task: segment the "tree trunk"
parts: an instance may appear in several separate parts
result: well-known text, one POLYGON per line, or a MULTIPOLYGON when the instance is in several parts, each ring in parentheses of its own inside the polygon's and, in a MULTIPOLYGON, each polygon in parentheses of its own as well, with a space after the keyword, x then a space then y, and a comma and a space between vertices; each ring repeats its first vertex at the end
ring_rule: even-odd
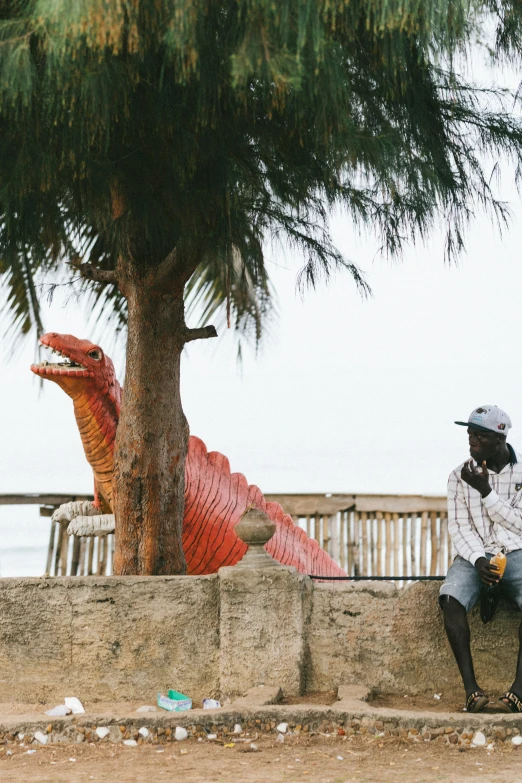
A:
POLYGON ((128 335, 123 403, 116 438, 114 479, 116 531, 114 573, 122 575, 140 574, 147 575, 183 574, 187 571, 181 538, 184 509, 185 464, 188 444, 188 426, 182 408, 180 394, 180 358, 184 343, 185 327, 183 293, 176 297, 148 287, 142 278, 126 282, 126 294, 128 305, 128 335))

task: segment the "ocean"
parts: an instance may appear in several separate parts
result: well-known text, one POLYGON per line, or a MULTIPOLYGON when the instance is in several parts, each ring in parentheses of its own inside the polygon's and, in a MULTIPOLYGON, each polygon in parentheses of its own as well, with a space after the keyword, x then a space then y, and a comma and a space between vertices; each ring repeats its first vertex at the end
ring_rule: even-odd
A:
POLYGON ((39 516, 39 507, 30 505, 14 506, 0 505, 0 577, 34 576, 39 577, 45 573, 50 531, 50 518, 39 516))

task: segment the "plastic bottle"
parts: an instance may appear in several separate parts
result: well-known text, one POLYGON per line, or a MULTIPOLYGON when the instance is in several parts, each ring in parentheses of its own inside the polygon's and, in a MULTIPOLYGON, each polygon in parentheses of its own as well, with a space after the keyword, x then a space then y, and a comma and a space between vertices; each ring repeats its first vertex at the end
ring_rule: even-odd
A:
POLYGON ((503 551, 500 551, 492 557, 490 561, 490 565, 494 567, 497 571, 501 580, 506 568, 507 561, 506 556, 503 551))

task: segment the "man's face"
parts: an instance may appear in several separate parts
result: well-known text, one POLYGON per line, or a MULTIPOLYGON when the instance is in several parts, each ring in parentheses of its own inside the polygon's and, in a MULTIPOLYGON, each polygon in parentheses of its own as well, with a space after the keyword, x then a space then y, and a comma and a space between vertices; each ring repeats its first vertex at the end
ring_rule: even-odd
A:
POLYGON ((487 432, 468 427, 467 431, 469 442, 469 448, 471 457, 479 464, 483 461, 494 456, 497 452, 499 441, 498 436, 493 432, 487 432))

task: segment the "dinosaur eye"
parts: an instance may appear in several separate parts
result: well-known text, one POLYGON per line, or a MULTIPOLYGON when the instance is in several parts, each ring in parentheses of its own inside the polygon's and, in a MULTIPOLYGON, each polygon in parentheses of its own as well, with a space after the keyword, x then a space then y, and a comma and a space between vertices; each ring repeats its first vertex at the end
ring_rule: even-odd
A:
POLYGON ((94 349, 90 351, 89 350, 88 355, 89 357, 97 361, 101 360, 103 355, 101 350, 97 349, 94 349))

